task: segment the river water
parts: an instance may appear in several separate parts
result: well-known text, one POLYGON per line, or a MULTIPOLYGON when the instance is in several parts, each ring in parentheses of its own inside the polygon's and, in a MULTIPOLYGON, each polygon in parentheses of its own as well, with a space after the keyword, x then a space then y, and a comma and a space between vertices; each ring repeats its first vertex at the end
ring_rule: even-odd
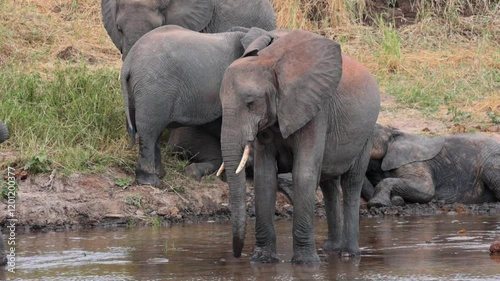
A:
MULTIPOLYGON (((231 227, 229 223, 206 223, 165 227, 139 227, 104 229, 89 229, 74 231, 17 234, 17 256, 15 273, 1 271, 0 279, 17 280, 500 280, 500 256, 490 256, 488 248, 492 242, 500 239, 500 216, 490 216, 442 215, 444 216, 411 217, 361 218, 360 243, 362 255, 360 259, 343 261, 336 255, 327 255, 320 252, 322 263, 315 267, 292 266, 290 262, 292 255, 291 220, 276 221, 278 240, 278 255, 284 261, 277 264, 250 264, 249 259, 253 245, 253 219, 249 224, 244 256, 238 259, 231 256, 231 227)), ((317 245, 319 249, 326 238, 327 229, 325 220, 318 219, 315 223, 317 245)))

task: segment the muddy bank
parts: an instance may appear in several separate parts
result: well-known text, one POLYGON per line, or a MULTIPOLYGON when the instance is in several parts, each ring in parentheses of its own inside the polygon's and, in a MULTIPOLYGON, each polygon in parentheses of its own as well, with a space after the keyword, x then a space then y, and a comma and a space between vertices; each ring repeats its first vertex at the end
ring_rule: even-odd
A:
MULTIPOLYGON (((196 182, 186 178, 179 177, 163 189, 133 185, 124 187, 119 185, 121 179, 133 177, 115 168, 105 173, 88 175, 76 174, 67 176, 58 174, 57 171, 51 174, 32 176, 20 181, 15 213, 17 230, 21 232, 41 230, 60 230, 77 228, 127 226, 142 225, 167 225, 177 223, 194 223, 202 221, 219 221, 228 220, 230 215, 227 185, 214 176, 206 178, 201 182, 196 182)), ((500 203, 492 203, 475 205, 447 204, 440 202, 432 202, 428 204, 409 204, 399 207, 372 208, 368 210, 365 204, 361 204, 361 217, 390 216, 407 216, 411 215, 426 216, 446 213, 450 215, 459 214, 500 214, 500 203)), ((277 197, 276 218, 290 218, 294 207, 281 192, 277 197)), ((253 191, 250 181, 247 185, 247 207, 249 216, 254 217, 253 191)), ((0 222, 5 228, 8 216, 6 204, 3 200, 0 204, 0 222)), ((318 189, 316 198, 317 216, 324 217, 321 191, 318 189)))

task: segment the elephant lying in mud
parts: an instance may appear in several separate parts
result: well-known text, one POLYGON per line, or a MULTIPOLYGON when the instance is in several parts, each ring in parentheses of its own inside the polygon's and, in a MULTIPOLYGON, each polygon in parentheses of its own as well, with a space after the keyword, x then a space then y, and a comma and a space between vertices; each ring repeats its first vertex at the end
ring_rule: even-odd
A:
POLYGON ((273 8, 269 0, 153 0, 142 1, 136 0, 101 0, 101 11, 103 24, 108 34, 125 59, 128 53, 137 40, 148 32, 160 26, 169 25, 177 25, 195 31, 206 33, 217 33, 226 31, 235 26, 250 27, 259 27, 266 30, 274 30, 277 26, 273 8))
MULTIPOLYGON (((3 237, 1 231, 0 232, 0 265, 6 265, 7 263, 7 259, 4 247, 3 237)), ((7 125, 4 123, 0 121, 0 143, 2 143, 8 139, 9 138, 8 129, 7 125)))
POLYGON ((363 195, 368 201, 368 206, 383 206, 398 205, 407 202, 427 203, 433 199, 442 200, 448 203, 478 203, 500 201, 500 143, 491 138, 477 134, 462 134, 445 137, 426 138, 403 132, 397 129, 377 124, 373 139, 373 147, 363 189, 363 195))
POLYGON ((251 260, 255 262, 277 262, 274 220, 278 173, 292 172, 294 213, 293 218, 293 264, 312 264, 320 262, 316 250, 313 226, 315 191, 319 183, 324 195, 329 233, 324 249, 340 251, 344 255, 358 255, 360 251, 358 243, 359 229, 359 204, 362 184, 371 149, 371 137, 380 107, 378 86, 373 76, 359 63, 350 57, 341 55, 340 46, 330 39, 305 31, 292 31, 280 36, 264 34, 250 44, 242 58, 233 62, 225 72, 220 93, 223 111, 221 145, 230 195, 233 238, 233 255, 239 257, 242 251, 246 232, 246 199, 245 173, 241 172, 249 153, 250 144, 254 144, 254 174, 256 225, 256 246, 251 260), (340 177, 342 192, 337 184, 340 177), (341 208, 343 197, 343 212, 341 208))
POLYGON ((121 74, 121 81, 128 123, 127 128, 133 144, 135 140, 135 133, 139 135, 140 144, 138 162, 136 169, 136 183, 160 186, 164 172, 161 161, 161 134, 167 128, 179 128, 172 131, 169 143, 180 150, 187 149, 193 156, 192 163, 185 169, 188 174, 197 179, 206 174, 214 173, 222 162, 220 146, 220 134, 222 110, 219 95, 220 84, 225 70, 231 63, 242 55, 245 47, 261 34, 268 32, 258 28, 247 29, 239 27, 229 32, 210 34, 199 33, 177 26, 161 26, 145 35, 133 46, 123 64, 121 74))

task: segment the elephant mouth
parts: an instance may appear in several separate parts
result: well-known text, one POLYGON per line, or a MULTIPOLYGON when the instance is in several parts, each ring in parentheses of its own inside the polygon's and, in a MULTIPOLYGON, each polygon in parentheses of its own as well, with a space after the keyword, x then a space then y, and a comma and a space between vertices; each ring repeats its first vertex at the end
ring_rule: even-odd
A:
MULTIPOLYGON (((238 174, 246 167, 246 164, 249 158, 250 154, 251 147, 250 143, 247 143, 244 148, 243 154, 235 173, 238 174)), ((225 166, 224 162, 223 162, 218 170, 216 175, 219 177, 224 171, 225 170, 225 166)))

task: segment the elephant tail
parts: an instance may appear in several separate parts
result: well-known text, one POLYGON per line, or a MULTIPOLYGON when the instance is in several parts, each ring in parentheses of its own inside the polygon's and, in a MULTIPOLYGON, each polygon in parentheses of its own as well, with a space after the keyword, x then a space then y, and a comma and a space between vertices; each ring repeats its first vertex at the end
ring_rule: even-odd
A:
POLYGON ((129 85, 130 73, 128 68, 124 64, 121 74, 121 84, 124 98, 125 110, 126 111, 127 129, 130 139, 130 149, 135 145, 136 137, 136 133, 135 110, 135 104, 133 99, 129 91, 129 85))

